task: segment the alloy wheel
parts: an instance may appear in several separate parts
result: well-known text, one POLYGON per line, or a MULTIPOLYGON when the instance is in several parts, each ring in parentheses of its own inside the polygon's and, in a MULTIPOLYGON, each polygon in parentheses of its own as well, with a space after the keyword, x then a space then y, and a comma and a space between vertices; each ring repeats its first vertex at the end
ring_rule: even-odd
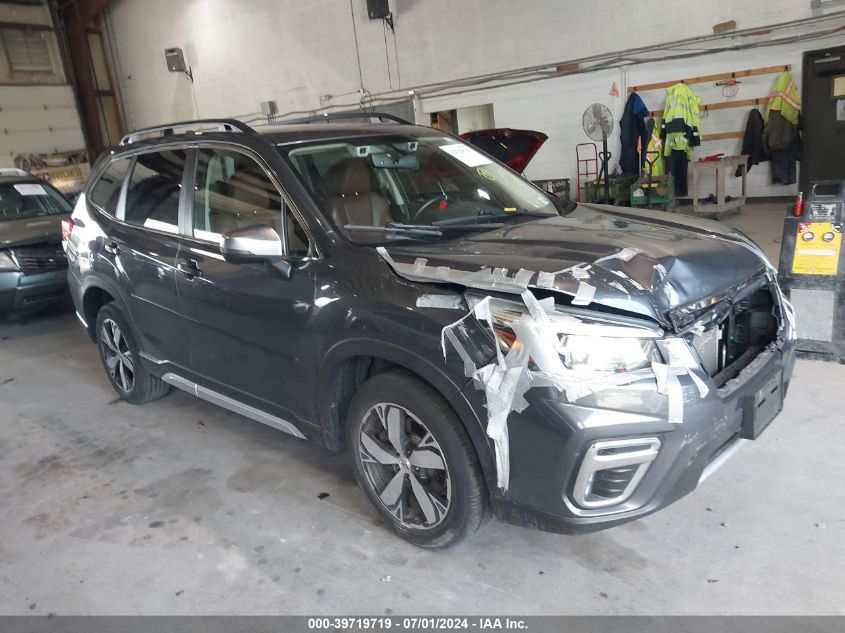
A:
POLYGON ((440 524, 447 515, 451 501, 451 481, 447 464, 441 447, 427 427, 413 414, 402 406, 389 403, 377 403, 366 413, 360 427, 359 453, 365 477, 382 504, 403 526, 419 529, 430 529, 440 524))
POLYGON ((114 382, 123 392, 128 393, 132 390, 135 378, 134 367, 134 361, 125 336, 116 322, 111 319, 105 319, 102 324, 100 335, 100 344, 106 366, 114 382))

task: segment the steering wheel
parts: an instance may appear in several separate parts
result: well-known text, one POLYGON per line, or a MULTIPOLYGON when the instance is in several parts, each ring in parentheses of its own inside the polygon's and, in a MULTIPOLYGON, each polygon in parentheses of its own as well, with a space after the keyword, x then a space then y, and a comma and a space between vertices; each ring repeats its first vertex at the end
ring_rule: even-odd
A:
POLYGON ((417 218, 425 211, 431 206, 435 203, 448 198, 444 193, 439 193, 434 196, 430 198, 421 205, 411 218, 411 223, 416 223, 417 218))

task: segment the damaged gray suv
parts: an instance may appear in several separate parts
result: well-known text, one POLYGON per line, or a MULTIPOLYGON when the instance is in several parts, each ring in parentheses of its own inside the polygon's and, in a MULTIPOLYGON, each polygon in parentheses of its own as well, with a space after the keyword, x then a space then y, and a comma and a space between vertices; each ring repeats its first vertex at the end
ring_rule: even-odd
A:
MULTIPOLYGON (((756 439, 782 408, 794 361, 794 318, 770 264, 750 239, 718 223, 658 212, 562 202, 473 146, 434 129, 397 123, 298 123, 257 132, 239 121, 187 122, 133 133, 97 162, 65 232, 71 290, 79 319, 98 348, 106 375, 119 396, 136 405, 165 395, 172 386, 327 449, 348 451, 355 476, 377 514, 401 537, 423 547, 446 547, 475 532, 490 513, 507 522, 561 532, 582 532, 610 527, 650 514, 693 490, 746 440, 756 439)), ((531 151, 516 131, 503 131, 500 147, 531 151)))

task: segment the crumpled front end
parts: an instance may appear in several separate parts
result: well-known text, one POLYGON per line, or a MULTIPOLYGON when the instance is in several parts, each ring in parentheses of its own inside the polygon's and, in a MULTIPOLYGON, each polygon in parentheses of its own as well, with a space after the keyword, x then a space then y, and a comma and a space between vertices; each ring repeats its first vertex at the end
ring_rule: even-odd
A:
POLYGON ((379 252, 397 274, 412 280, 464 285, 469 311, 443 330, 443 354, 458 354, 469 379, 465 397, 487 413, 487 431, 495 452, 499 492, 494 503, 501 519, 566 531, 604 528, 658 509, 694 489, 711 466, 745 440, 758 436, 779 410, 793 367, 794 317, 777 285, 774 271, 754 244, 739 237, 731 245, 742 244, 759 264, 759 271, 740 284, 682 304, 663 264, 652 260, 650 273, 640 268, 648 261, 636 248, 624 248, 591 264, 580 264, 556 272, 486 268, 474 272, 430 263, 423 258, 400 262, 384 249, 379 252), (468 318, 483 324, 496 344, 495 358, 475 358, 465 338, 468 318))

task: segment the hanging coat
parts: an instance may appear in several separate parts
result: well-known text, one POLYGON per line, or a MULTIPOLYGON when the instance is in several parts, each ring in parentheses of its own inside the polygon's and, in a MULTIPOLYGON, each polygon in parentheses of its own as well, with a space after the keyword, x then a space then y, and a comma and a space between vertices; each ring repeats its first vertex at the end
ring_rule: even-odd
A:
POLYGON ((684 151, 689 161, 693 156, 693 148, 699 145, 701 141, 699 108, 700 100, 685 83, 678 83, 668 88, 661 135, 664 147, 664 156, 669 156, 674 151, 684 151))
MULTIPOLYGON (((768 160, 768 153, 764 148, 763 139, 764 121, 763 117, 757 108, 753 108, 750 112, 746 125, 742 143, 741 154, 748 156, 747 163, 747 168, 749 172, 752 166, 768 160)), ((737 168, 736 173, 737 177, 741 175, 741 168, 737 168)))
POLYGON ((639 175, 642 169, 643 161, 637 150, 638 146, 645 148, 648 141, 646 131, 645 118, 648 114, 648 110, 643 101, 636 92, 632 92, 627 100, 622 118, 620 122, 621 138, 620 168, 624 174, 639 175))
POLYGON ((772 183, 789 185, 794 184, 797 180, 797 174, 796 161, 802 160, 803 150, 803 146, 800 131, 800 118, 798 123, 795 127, 795 132, 790 143, 787 147, 781 149, 773 150, 770 157, 771 163, 772 183))
POLYGON ((778 111, 791 125, 797 125, 801 104, 800 94, 797 85, 795 84, 789 71, 783 70, 776 78, 769 96, 769 101, 765 118, 768 123, 771 112, 778 111))

